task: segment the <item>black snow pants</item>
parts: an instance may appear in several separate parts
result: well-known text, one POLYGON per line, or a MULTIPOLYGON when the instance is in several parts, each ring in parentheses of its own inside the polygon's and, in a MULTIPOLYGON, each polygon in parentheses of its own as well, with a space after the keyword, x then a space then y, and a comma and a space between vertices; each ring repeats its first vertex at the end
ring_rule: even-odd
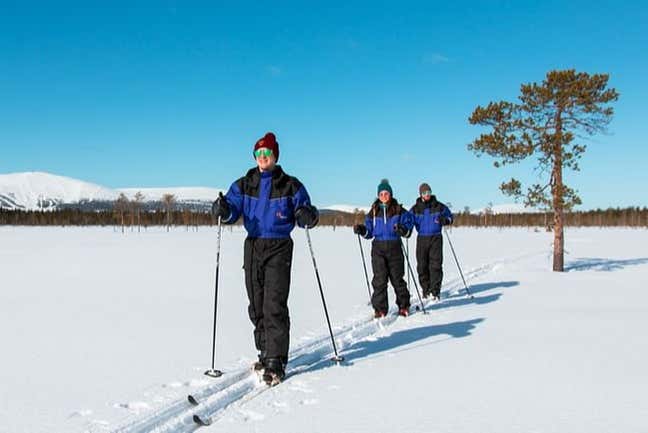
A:
POLYGON ((244 245, 244 263, 246 287, 249 303, 248 311, 249 317, 254 326, 254 338, 256 347, 265 358, 281 358, 285 364, 288 360, 290 321, 288 307, 288 299, 290 283, 293 246, 293 241, 289 238, 274 239, 258 238, 246 238, 244 245))
POLYGON ((388 279, 394 288, 396 295, 396 303, 399 308, 409 308, 410 304, 410 294, 406 283, 403 278, 405 269, 404 258, 400 240, 384 241, 375 240, 372 242, 371 259, 373 272, 372 287, 373 285, 372 305, 375 310, 384 312, 388 312, 388 298, 387 293, 388 279))
POLYGON ((443 236, 440 234, 431 236, 418 236, 416 249, 417 263, 417 270, 421 287, 425 297, 431 295, 439 297, 443 278, 442 264, 443 260, 443 236))

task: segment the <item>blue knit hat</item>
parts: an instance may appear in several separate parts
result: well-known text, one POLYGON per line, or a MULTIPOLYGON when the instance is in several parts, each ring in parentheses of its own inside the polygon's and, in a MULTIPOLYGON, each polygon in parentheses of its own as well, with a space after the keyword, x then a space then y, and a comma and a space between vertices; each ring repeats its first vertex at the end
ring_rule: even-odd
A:
POLYGON ((391 196, 393 196, 393 192, 388 180, 389 179, 382 179, 380 183, 377 188, 377 195, 379 195, 381 191, 387 191, 389 192, 391 196))

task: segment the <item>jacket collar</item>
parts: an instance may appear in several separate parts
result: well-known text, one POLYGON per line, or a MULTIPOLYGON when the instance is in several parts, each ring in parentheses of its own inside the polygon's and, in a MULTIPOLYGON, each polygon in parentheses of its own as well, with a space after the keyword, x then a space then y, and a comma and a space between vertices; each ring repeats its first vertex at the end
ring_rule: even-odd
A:
MULTIPOLYGON (((258 187, 261 177, 261 173, 258 167, 254 167, 247 171, 245 178, 249 178, 250 186, 254 187, 258 187)), ((285 178, 285 174, 280 165, 276 165, 272 172, 272 182, 274 186, 278 184, 285 178)))
POLYGON ((437 202, 437 199, 435 195, 432 195, 429 201, 425 202, 421 197, 417 197, 416 204, 424 208, 430 208, 434 206, 437 202))
POLYGON ((388 218, 390 218, 395 215, 399 213, 400 204, 398 202, 395 198, 391 197, 389 202, 387 203, 385 208, 381 208, 381 203, 379 199, 376 199, 372 205, 370 212, 375 216, 376 214, 381 213, 388 218))

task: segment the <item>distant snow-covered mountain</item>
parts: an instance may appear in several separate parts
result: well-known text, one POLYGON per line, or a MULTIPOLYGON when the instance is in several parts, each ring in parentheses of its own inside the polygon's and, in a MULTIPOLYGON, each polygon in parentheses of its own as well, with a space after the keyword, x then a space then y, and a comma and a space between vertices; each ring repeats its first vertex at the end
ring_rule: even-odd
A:
MULTIPOLYGON (((139 191, 144 197, 144 202, 160 202, 164 194, 173 194, 179 204, 198 205, 207 208, 218 196, 222 189, 203 187, 117 188, 113 189, 76 179, 43 172, 24 172, 0 175, 0 208, 24 210, 51 210, 61 207, 79 204, 84 204, 86 209, 93 209, 93 206, 104 209, 122 193, 132 200, 139 191), (99 202, 103 202, 103 207, 96 206, 99 202)), ((340 204, 336 204, 320 208, 323 210, 353 213, 356 209, 367 213, 368 207, 340 204)))
POLYGON ((26 172, 0 175, 0 207, 12 209, 31 210, 42 209, 53 209, 63 203, 76 203, 82 201, 114 200, 119 194, 115 191, 95 184, 42 172, 26 172))
MULTIPOLYGON (((505 204, 493 205, 490 209, 490 213, 495 214, 506 214, 529 213, 536 213, 541 211, 535 208, 525 207, 524 204, 518 203, 509 203, 505 204)), ((486 213, 487 208, 481 208, 476 210, 472 210, 471 213, 475 214, 486 213)))
POLYGON ((174 194, 178 203, 201 204, 211 203, 218 195, 221 189, 202 187, 137 188, 111 189, 95 184, 63 176, 42 172, 26 172, 0 175, 0 208, 26 210, 51 210, 63 205, 98 202, 111 202, 117 199, 121 193, 132 199, 138 191, 143 194, 145 202, 159 202, 164 194, 174 194))
POLYGON ((324 210, 336 211, 350 213, 354 213, 358 211, 365 213, 369 211, 370 207, 363 206, 359 206, 340 204, 329 205, 321 208, 324 210))

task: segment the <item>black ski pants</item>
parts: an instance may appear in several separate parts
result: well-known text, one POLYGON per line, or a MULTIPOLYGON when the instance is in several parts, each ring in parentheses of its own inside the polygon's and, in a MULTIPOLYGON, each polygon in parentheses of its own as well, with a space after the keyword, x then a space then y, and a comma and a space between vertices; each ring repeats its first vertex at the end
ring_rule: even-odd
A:
POLYGON ((442 283, 443 275, 442 265, 443 261, 443 236, 440 234, 431 236, 418 236, 416 249, 417 263, 417 270, 421 287, 423 291, 425 297, 431 295, 439 297, 442 283))
POLYGON ((379 311, 388 312, 388 300, 387 291, 388 281, 391 282, 396 294, 396 303, 399 308, 409 308, 410 304, 410 294, 406 283, 403 278, 405 269, 404 257, 400 240, 384 241, 375 240, 372 242, 371 259, 373 274, 372 284, 373 288, 372 303, 374 309, 379 311))
POLYGON ((293 248, 293 241, 289 238, 274 239, 258 238, 246 238, 244 245, 244 265, 246 286, 249 303, 248 311, 249 317, 254 326, 254 337, 256 348, 267 358, 281 358, 285 364, 288 359, 290 322, 288 304, 293 248))

